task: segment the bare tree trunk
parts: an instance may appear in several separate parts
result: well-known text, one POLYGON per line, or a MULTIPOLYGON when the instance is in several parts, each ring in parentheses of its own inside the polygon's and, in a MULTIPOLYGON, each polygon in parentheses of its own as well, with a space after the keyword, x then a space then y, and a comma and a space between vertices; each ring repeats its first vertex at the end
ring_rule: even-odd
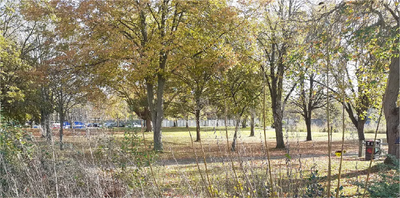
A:
MULTIPOLYGON (((386 88, 385 92, 384 103, 384 112, 386 120, 387 134, 387 140, 389 148, 388 150, 388 154, 396 156, 397 159, 399 159, 399 154, 398 145, 394 144, 399 137, 400 118, 399 114, 399 107, 397 107, 396 103, 398 99, 399 95, 400 82, 399 75, 400 77, 399 66, 400 68, 399 61, 399 57, 392 57, 390 66, 390 70, 386 88)), ((386 159, 384 163, 390 163, 390 160, 386 159)), ((396 54, 399 54, 398 50, 396 54)), ((398 39, 397 42, 398 44, 398 39)))
POLYGON ((50 125, 51 120, 50 119, 50 114, 47 114, 46 116, 45 123, 44 125, 46 133, 46 138, 48 142, 50 142, 52 137, 52 131, 50 125))
POLYGON ((52 133, 50 126, 50 117, 52 112, 51 97, 49 91, 50 90, 46 87, 42 87, 40 91, 41 91, 41 98, 42 102, 40 105, 41 121, 41 125, 42 137, 46 137, 47 141, 51 141, 51 137, 52 133))
POLYGON ((163 113, 163 109, 162 100, 165 82, 165 80, 159 73, 158 78, 158 86, 157 95, 157 99, 155 102, 154 95, 154 88, 152 83, 146 82, 147 94, 148 103, 151 114, 152 121, 153 125, 153 130, 154 150, 161 150, 163 149, 162 142, 162 133, 161 129, 162 123, 163 113))
POLYGON ((365 119, 361 119, 359 115, 358 117, 357 125, 357 129, 358 137, 359 141, 364 141, 365 139, 364 128, 366 120, 365 119))
POLYGON ((247 126, 247 116, 243 118, 242 123, 242 128, 246 128, 247 126))
POLYGON ((273 107, 274 121, 276 137, 276 148, 285 148, 284 140, 283 135, 282 123, 283 113, 281 110, 280 104, 280 100, 279 103, 274 109, 273 107))
POLYGON ((195 111, 196 123, 196 142, 197 142, 201 141, 200 132, 200 109, 198 108, 197 107, 195 111))
POLYGON ((305 119, 306 126, 307 130, 307 134, 306 141, 311 141, 312 139, 311 123, 311 117, 306 116, 305 119))
POLYGON ((60 106, 60 110, 59 114, 60 118, 60 127, 59 131, 60 143, 60 150, 63 150, 63 125, 65 117, 64 112, 64 110, 62 106, 60 106))
POLYGON ((235 131, 232 143, 231 151, 235 151, 236 147, 237 134, 239 129, 240 121, 240 117, 239 117, 236 122, 235 127, 235 131))
POLYGON ((146 128, 145 132, 150 132, 152 129, 152 124, 151 119, 152 118, 148 117, 146 119, 146 128))
POLYGON ((156 104, 156 112, 154 128, 154 150, 161 151, 163 150, 162 137, 162 124, 164 111, 163 110, 163 95, 165 83, 166 80, 165 79, 162 75, 163 74, 159 74, 158 77, 157 97, 156 104))
POLYGON ((44 111, 42 111, 41 114, 41 125, 42 137, 45 138, 49 141, 51 140, 51 136, 50 119, 50 114, 48 112, 44 111))
POLYGON ((255 114, 254 110, 251 110, 251 114, 250 125, 250 135, 251 137, 255 136, 254 127, 255 123, 254 119, 255 121, 255 114))
POLYGON ((46 128, 47 130, 46 125, 46 115, 44 111, 45 110, 41 110, 40 114, 41 113, 40 123, 41 127, 41 137, 44 138, 45 138, 47 133, 46 128))

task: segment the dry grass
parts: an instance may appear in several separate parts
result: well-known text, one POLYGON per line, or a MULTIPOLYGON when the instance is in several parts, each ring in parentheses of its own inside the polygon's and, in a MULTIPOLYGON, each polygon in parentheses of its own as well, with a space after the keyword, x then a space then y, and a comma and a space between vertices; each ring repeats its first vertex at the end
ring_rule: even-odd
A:
MULTIPOLYGON (((4 196, 49 196, 53 197, 88 196, 124 197, 122 196, 145 197, 163 196, 168 197, 231 197, 235 196, 266 197, 274 195, 281 197, 305 197, 312 187, 319 186, 326 189, 328 160, 327 146, 325 138, 326 133, 313 133, 314 141, 305 142, 305 132, 286 132, 285 137, 286 149, 275 149, 274 136, 274 131, 269 130, 267 134, 268 147, 270 151, 273 183, 268 183, 268 164, 263 140, 260 130, 256 131, 256 137, 248 137, 249 129, 242 129, 239 133, 236 152, 231 152, 226 143, 224 129, 205 128, 202 132, 202 141, 207 167, 206 171, 203 156, 203 152, 198 142, 192 147, 189 132, 195 129, 177 128, 168 128, 163 131, 164 152, 154 154, 151 150, 152 138, 152 133, 144 133, 146 148, 143 142, 142 133, 135 134, 142 139, 129 139, 134 132, 125 133, 125 129, 103 130, 94 131, 70 130, 65 130, 65 150, 60 151, 57 145, 58 137, 54 136, 54 146, 41 139, 38 131, 31 131, 36 137, 32 142, 36 148, 27 167, 23 160, 14 162, 24 171, 15 172, 12 178, 3 176, 2 179, 8 181, 7 189, 0 189, 4 196), (22 186, 32 186, 19 191, 15 189, 22 186), (270 186, 273 185, 275 192, 271 195, 270 186), (152 171, 149 166, 148 161, 153 162, 152 171), (31 175, 41 179, 38 183, 31 175), (229 162, 232 158, 234 166, 229 162)), ((341 183, 343 187, 342 196, 359 196, 364 190, 356 184, 365 181, 369 162, 357 157, 357 141, 354 133, 347 133, 344 148, 348 152, 344 153, 341 183)), ((332 189, 336 189, 339 162, 339 158, 332 153, 332 189)), ((332 149, 333 153, 341 148, 340 135, 334 134, 332 149)), ((378 179, 379 169, 373 169, 370 179, 378 179)), ((381 159, 374 161, 374 165, 382 163, 381 159)), ((233 129, 229 129, 229 137, 233 136, 233 129)), ((367 134, 367 139, 371 138, 373 134, 367 134)), ((385 137, 379 133, 380 138, 385 137)))

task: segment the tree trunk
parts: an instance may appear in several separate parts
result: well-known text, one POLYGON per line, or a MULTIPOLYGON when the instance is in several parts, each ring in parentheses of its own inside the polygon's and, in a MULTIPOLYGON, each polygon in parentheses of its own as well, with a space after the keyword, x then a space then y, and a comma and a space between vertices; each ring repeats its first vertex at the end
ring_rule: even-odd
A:
MULTIPOLYGON (((399 57, 392 57, 390 67, 389 75, 385 92, 384 103, 384 112, 386 120, 386 126, 387 140, 389 148, 388 150, 388 154, 396 156, 397 159, 399 159, 399 152, 398 145, 394 144, 399 137, 399 130, 400 125, 399 123, 400 119, 399 114, 399 107, 397 107, 396 103, 398 99, 399 95, 399 84, 400 80, 399 78, 400 74, 399 69, 400 65, 399 64, 399 57)), ((387 163, 391 160, 386 160, 387 163)), ((399 54, 398 50, 396 54, 399 54)))
POLYGON ((50 115, 49 113, 45 111, 41 111, 41 125, 42 137, 47 139, 49 141, 51 140, 51 136, 50 119, 50 115))
POLYGON ((40 123, 41 127, 41 137, 44 138, 45 138, 47 133, 45 125, 46 121, 45 117, 46 119, 46 116, 44 110, 41 110, 40 114, 41 113, 40 123))
POLYGON ((150 132, 152 129, 152 124, 151 119, 152 118, 148 117, 146 119, 146 128, 145 132, 150 132))
POLYGON ((152 83, 146 82, 147 95, 148 103, 151 114, 153 129, 154 150, 162 150, 161 131, 161 127, 162 121, 159 120, 159 118, 162 118, 162 115, 158 115, 163 113, 162 104, 162 97, 165 81, 159 74, 160 78, 158 80, 159 85, 160 85, 161 82, 161 86, 159 86, 158 86, 157 95, 157 99, 155 102, 154 95, 154 88, 152 83))
POLYGON ((64 112, 64 110, 62 106, 61 105, 59 114, 60 118, 60 127, 59 131, 60 143, 60 150, 63 150, 63 125, 65 117, 64 112))
POLYGON ((236 147, 236 145, 237 135, 240 123, 240 117, 239 117, 236 122, 235 127, 235 131, 232 143, 231 151, 235 151, 236 147))
POLYGON ((362 117, 358 116, 357 126, 357 130, 358 136, 359 141, 364 141, 365 139, 364 128, 366 120, 365 119, 361 119, 361 118, 362 117))
POLYGON ((195 112, 196 122, 196 142, 197 142, 201 141, 200 132, 200 109, 196 108, 195 112))
POLYGON ((305 117, 305 121, 307 130, 307 134, 306 141, 310 141, 312 140, 311 123, 311 117, 307 117, 309 116, 305 117))
POLYGON ((163 150, 162 137, 162 130, 163 112, 164 114, 163 107, 163 95, 166 79, 161 75, 163 74, 158 74, 158 82, 157 93, 156 108, 155 106, 156 112, 154 128, 154 150, 158 151, 162 151, 163 150))
POLYGON ((275 108, 273 108, 274 120, 275 129, 276 139, 276 148, 285 148, 284 140, 283 136, 282 123, 283 113, 281 110, 280 104, 279 104, 275 106, 277 107, 275 108))
POLYGON ((255 126, 254 127, 255 123, 254 121, 255 119, 255 113, 253 109, 251 112, 250 127, 250 135, 251 137, 255 136, 254 128, 255 126))
POLYGON ((50 114, 47 114, 46 117, 45 121, 46 137, 48 142, 50 142, 52 137, 52 131, 50 125, 51 120, 50 119, 50 114))
POLYGON ((46 137, 47 141, 51 141, 51 137, 52 133, 50 126, 50 116, 52 112, 51 109, 51 97, 49 93, 49 91, 47 87, 42 87, 40 91, 41 91, 41 97, 42 103, 40 104, 41 112, 40 110, 41 116, 41 123, 42 137, 46 137))
POLYGON ((247 117, 244 117, 242 121, 242 128, 246 128, 247 126, 247 117))
POLYGON ((186 122, 186 128, 189 128, 189 122, 188 124, 189 120, 188 122, 188 117, 187 115, 185 120, 186 122))

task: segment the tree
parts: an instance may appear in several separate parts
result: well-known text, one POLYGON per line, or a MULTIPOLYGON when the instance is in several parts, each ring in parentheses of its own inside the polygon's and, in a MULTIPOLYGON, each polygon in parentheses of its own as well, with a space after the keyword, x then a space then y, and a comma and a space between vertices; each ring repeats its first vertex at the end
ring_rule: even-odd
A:
MULTIPOLYGON (((317 82, 322 82, 323 75, 321 75, 321 69, 319 66, 319 56, 317 56, 318 47, 314 46, 318 43, 318 36, 320 28, 315 20, 311 20, 308 22, 303 22, 304 30, 300 36, 304 37, 303 42, 296 48, 290 51, 289 60, 293 66, 292 78, 297 79, 298 87, 294 90, 296 94, 291 98, 290 103, 295 106, 295 110, 293 112, 300 114, 304 119, 306 125, 307 135, 306 140, 311 142, 312 138, 311 123, 314 110, 324 107, 326 104, 326 96, 322 85, 317 82)), ((309 16, 309 18, 313 18, 313 16, 309 16)))
POLYGON ((23 60, 20 57, 20 50, 16 44, 0 35, 0 51, 1 49, 0 57, 0 61, 1 71, 0 75, 1 79, 1 92, 0 98, 2 113, 2 115, 8 118, 24 121, 26 115, 22 112, 14 111, 18 109, 21 110, 21 105, 25 97, 25 93, 29 87, 29 81, 27 77, 31 67, 23 60))
POLYGON ((232 66, 225 72, 222 75, 219 82, 221 85, 225 102, 225 106, 231 115, 233 115, 236 121, 235 132, 233 138, 231 150, 235 151, 236 147, 236 143, 239 127, 244 114, 250 109, 254 109, 258 106, 260 99, 262 83, 260 73, 258 72, 259 64, 255 59, 253 59, 256 47, 253 43, 255 43, 256 38, 252 36, 248 28, 242 28, 240 36, 230 37, 226 37, 226 42, 230 45, 234 54, 232 61, 232 66))
POLYGON ((311 141, 312 139, 311 122, 314 109, 315 110, 323 107, 326 105, 325 94, 323 91, 323 87, 314 82, 318 79, 318 75, 316 73, 312 73, 304 74, 304 72, 300 78, 299 85, 300 87, 298 91, 298 97, 294 97, 291 103, 296 106, 299 110, 294 112, 301 114, 300 115, 303 117, 306 124, 307 134, 306 140, 311 141))
MULTIPOLYGON (((200 10, 207 8, 213 2, 195 2, 175 0, 151 1, 103 1, 85 0, 76 5, 70 5, 74 3, 60 1, 52 5, 58 10, 58 14, 64 23, 58 29, 66 34, 72 30, 76 30, 80 32, 80 40, 85 41, 92 41, 86 48, 88 49, 95 61, 105 63, 100 65, 110 67, 119 67, 123 59, 126 65, 130 68, 129 72, 137 72, 145 82, 146 86, 148 104, 152 119, 154 131, 154 150, 162 150, 161 124, 164 117, 164 93, 171 71, 179 69, 179 64, 173 62, 174 55, 173 51, 179 47, 186 45, 181 40, 184 30, 190 28, 192 25, 188 23, 189 19, 196 17, 200 10), (123 52, 119 49, 125 49, 123 52), (75 22, 79 21, 79 25, 75 22)), ((106 69, 99 69, 99 72, 107 72, 106 69)))
POLYGON ((1 39, 1 45, 2 51, 1 55, 2 71, 2 90, 1 101, 5 115, 10 119, 17 120, 21 123, 25 123, 26 120, 38 120, 40 110, 36 107, 41 103, 38 90, 36 85, 42 83, 41 74, 38 69, 39 62, 42 60, 44 52, 48 51, 43 47, 46 33, 46 23, 42 23, 26 15, 26 10, 30 2, 10 1, 4 1, 0 9, 1 39))
POLYGON ((128 107, 126 101, 122 100, 120 99, 122 98, 118 98, 115 96, 110 96, 110 98, 108 98, 108 109, 106 113, 112 118, 117 120, 117 125, 118 127, 121 126, 120 123, 121 119, 126 119, 128 114, 128 107))
POLYGON ((285 92, 283 88, 284 82, 286 78, 287 72, 290 68, 285 59, 288 52, 294 45, 296 33, 298 30, 294 23, 290 22, 292 18, 301 17, 300 7, 301 3, 294 0, 286 1, 280 0, 282 1, 275 2, 268 5, 269 7, 264 10, 266 10, 263 29, 259 34, 258 41, 260 49, 264 54, 265 62, 261 67, 266 79, 266 81, 271 98, 271 106, 273 114, 276 139, 277 144, 275 148, 285 148, 282 127, 282 122, 284 109, 289 97, 297 84, 293 84, 288 90, 285 97, 284 96, 285 92))
POLYGON ((54 58, 50 60, 48 70, 49 70, 50 88, 52 91, 54 97, 55 109, 59 114, 60 126, 59 134, 60 138, 60 150, 63 150, 63 126, 67 114, 75 105, 86 103, 90 93, 94 93, 94 91, 97 87, 91 84, 90 77, 85 69, 80 67, 82 65, 82 61, 79 56, 76 56, 79 46, 72 46, 67 42, 59 41, 55 49, 56 51, 54 58))
MULTIPOLYGON (((341 4, 344 7, 350 11, 351 16, 355 15, 354 20, 362 23, 363 17, 372 18, 376 19, 374 24, 369 23, 365 26, 361 26, 358 31, 354 31, 356 37, 360 35, 369 38, 370 41, 366 47, 368 49, 369 53, 376 62, 381 62, 390 61, 386 68, 389 70, 389 74, 383 99, 383 107, 386 120, 387 132, 387 139, 389 147, 388 153, 399 158, 398 147, 395 143, 399 136, 399 105, 395 103, 398 101, 399 95, 399 45, 398 32, 400 28, 399 14, 395 11, 399 11, 399 3, 390 1, 378 1, 374 2, 365 0, 366 1, 349 2, 341 4), (380 31, 370 31, 375 29, 380 31), (356 15, 352 13, 352 12, 358 13, 356 15)), ((375 67, 375 63, 370 65, 375 67)))
POLYGON ((231 151, 235 151, 236 145, 237 136, 240 124, 241 119, 245 112, 250 108, 256 106, 256 101, 258 101, 260 96, 261 83, 260 76, 255 69, 258 68, 250 65, 252 64, 243 64, 239 63, 239 64, 232 67, 227 71, 223 79, 222 83, 224 94, 228 109, 230 114, 233 115, 236 121, 235 130, 231 147, 231 151))
MULTIPOLYGON (((201 141, 200 128, 200 118, 202 109, 206 106, 207 102, 214 93, 213 84, 214 77, 219 73, 224 71, 228 66, 229 62, 226 57, 226 53, 227 49, 224 48, 223 35, 228 34, 230 30, 213 28, 209 27, 212 25, 220 28, 223 25, 218 23, 227 21, 219 20, 219 17, 225 16, 223 14, 212 10, 207 12, 196 24, 198 24, 198 28, 190 31, 187 37, 188 41, 185 49, 180 49, 181 52, 183 68, 180 70, 174 70, 173 73, 179 81, 183 83, 184 85, 183 89, 188 90, 183 92, 187 96, 186 100, 194 100, 194 106, 187 106, 191 109, 195 116, 196 124, 196 141, 201 141), (217 18, 212 21, 207 21, 207 18, 217 18), (213 17, 208 15, 216 15, 213 17)), ((220 10, 217 8, 209 8, 211 9, 220 10)), ((185 103, 186 105, 190 105, 192 103, 185 103)), ((229 24, 233 27, 233 22, 229 24)))
POLYGON ((384 7, 386 11, 390 12, 392 19, 394 19, 396 23, 391 27, 389 25, 389 30, 392 29, 392 35, 396 35, 398 36, 393 36, 394 40, 393 47, 394 48, 392 56, 390 59, 389 74, 383 102, 384 102, 384 111, 386 120, 387 132, 387 138, 389 147, 388 154, 394 155, 398 159, 400 159, 400 155, 398 145, 396 145, 400 137, 400 104, 399 99, 400 83, 400 60, 399 62, 400 54, 400 43, 398 33, 400 30, 400 14, 394 10, 399 10, 399 2, 392 2, 392 3, 384 3, 384 7), (394 7, 393 3, 396 5, 394 7))

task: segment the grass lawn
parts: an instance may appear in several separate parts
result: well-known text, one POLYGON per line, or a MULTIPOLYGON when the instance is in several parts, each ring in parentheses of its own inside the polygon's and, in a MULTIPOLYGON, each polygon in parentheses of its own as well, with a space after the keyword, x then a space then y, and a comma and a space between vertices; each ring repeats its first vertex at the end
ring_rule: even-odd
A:
MULTIPOLYGON (((242 185, 257 191, 256 196, 264 196, 265 185, 269 185, 269 178, 267 173, 268 167, 267 159, 263 140, 264 138, 262 129, 257 128, 254 137, 249 137, 250 128, 240 129, 238 136, 236 153, 230 151, 231 144, 235 128, 228 128, 228 134, 229 148, 227 147, 226 134, 225 128, 219 128, 203 127, 201 133, 202 142, 194 142, 192 147, 191 135, 194 141, 196 137, 195 128, 163 128, 163 139, 164 151, 157 154, 156 161, 154 165, 155 179, 165 195, 208 196, 204 194, 197 194, 193 192, 205 192, 199 189, 195 190, 192 188, 202 188, 206 185, 220 188, 215 191, 218 196, 230 196, 223 191, 229 191, 227 186, 242 185), (239 184, 235 184, 235 178, 238 178, 239 184), (191 191, 195 194, 187 194, 191 191)), ((306 194, 310 188, 310 184, 316 183, 322 186, 327 186, 328 164, 328 153, 326 132, 313 132, 313 141, 305 141, 306 132, 285 132, 286 149, 275 149, 275 133, 273 129, 268 129, 266 135, 271 161, 271 173, 273 177, 273 181, 277 195, 290 197, 295 195, 295 189, 303 191, 299 194, 306 194), (310 180, 313 174, 316 174, 314 179, 310 180)), ((363 193, 363 189, 356 182, 363 183, 366 179, 370 162, 358 157, 358 146, 357 133, 345 133, 344 148, 346 152, 343 157, 341 176, 342 196, 355 196, 363 193)), ((331 192, 336 188, 340 159, 334 154, 336 150, 341 150, 341 133, 333 133, 333 140, 331 156, 332 163, 331 192)), ((144 132, 138 136, 144 135, 147 147, 151 147, 153 137, 152 133, 144 132)), ((372 170, 370 178, 372 180, 378 176, 376 168, 372 170)), ((373 167, 383 161, 383 157, 372 163, 373 167)), ((375 134, 366 134, 366 139, 373 139, 375 134)), ((385 138, 387 134, 378 134, 378 139, 385 138)), ((122 138, 122 133, 115 135, 122 138)), ((387 146, 383 146, 383 150, 387 150, 387 146)), ((242 189, 248 192, 250 189, 242 189)), ((238 194, 240 194, 240 190, 236 190, 238 194)))

